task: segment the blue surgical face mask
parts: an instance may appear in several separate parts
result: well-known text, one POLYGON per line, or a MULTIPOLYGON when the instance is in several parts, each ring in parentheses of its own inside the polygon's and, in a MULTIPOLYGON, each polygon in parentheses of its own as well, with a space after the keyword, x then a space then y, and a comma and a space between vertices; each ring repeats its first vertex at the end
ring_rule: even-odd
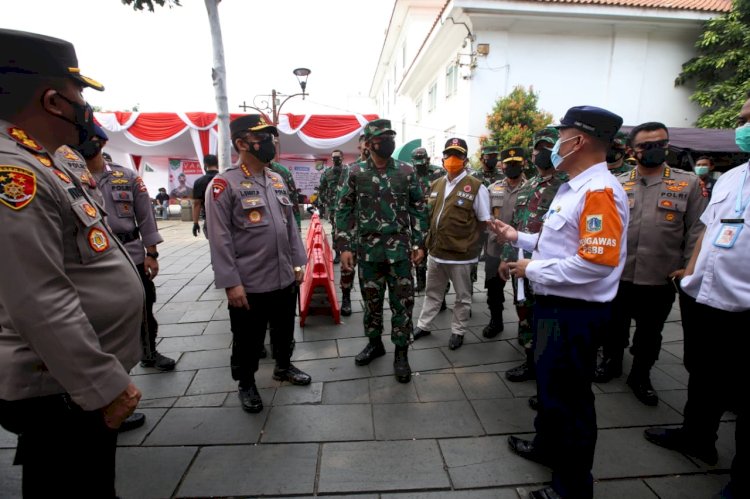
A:
POLYGON ((575 136, 564 140, 558 139, 554 145, 551 151, 551 157, 550 157, 552 164, 555 169, 558 169, 564 160, 566 158, 571 155, 574 151, 570 152, 564 156, 560 156, 559 152, 561 145, 566 142, 580 137, 581 136, 575 136))
POLYGON ((737 145, 742 151, 746 152, 750 152, 750 123, 747 123, 735 129, 735 141, 737 145))
POLYGON ((707 175, 709 171, 709 167, 707 166, 701 166, 695 165, 694 170, 695 174, 699 176, 703 176, 707 175))

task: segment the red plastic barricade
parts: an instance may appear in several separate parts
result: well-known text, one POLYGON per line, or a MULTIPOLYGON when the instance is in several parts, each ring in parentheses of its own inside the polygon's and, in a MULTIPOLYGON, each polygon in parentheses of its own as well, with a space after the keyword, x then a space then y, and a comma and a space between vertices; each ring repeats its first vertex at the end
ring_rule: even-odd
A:
POLYGON ((338 302, 334 285, 333 254, 317 213, 312 218, 306 238, 308 261, 303 282, 300 287, 300 326, 304 326, 307 317, 311 311, 329 313, 331 314, 336 324, 340 324, 340 306, 338 302), (327 301, 316 299, 313 304, 313 298, 321 298, 323 294, 327 301))

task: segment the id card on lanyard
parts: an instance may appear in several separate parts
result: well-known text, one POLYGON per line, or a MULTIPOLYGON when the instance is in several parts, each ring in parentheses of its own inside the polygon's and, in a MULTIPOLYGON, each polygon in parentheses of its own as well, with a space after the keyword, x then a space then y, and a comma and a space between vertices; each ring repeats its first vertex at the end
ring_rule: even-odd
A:
POLYGON ((742 194, 747 177, 747 171, 748 167, 746 166, 744 171, 743 180, 739 185, 738 191, 736 196, 735 211, 736 218, 730 219, 721 219, 721 227, 713 244, 717 247, 729 249, 733 247, 737 240, 744 226, 744 220, 743 215, 750 201, 750 196, 743 201, 742 194))

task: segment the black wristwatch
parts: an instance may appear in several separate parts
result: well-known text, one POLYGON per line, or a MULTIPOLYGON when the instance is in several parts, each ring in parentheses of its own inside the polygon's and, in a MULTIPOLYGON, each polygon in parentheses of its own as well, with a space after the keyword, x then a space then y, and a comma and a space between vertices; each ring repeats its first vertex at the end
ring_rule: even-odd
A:
POLYGON ((158 259, 159 255, 158 251, 156 252, 148 252, 147 251, 146 256, 150 257, 154 259, 158 259))

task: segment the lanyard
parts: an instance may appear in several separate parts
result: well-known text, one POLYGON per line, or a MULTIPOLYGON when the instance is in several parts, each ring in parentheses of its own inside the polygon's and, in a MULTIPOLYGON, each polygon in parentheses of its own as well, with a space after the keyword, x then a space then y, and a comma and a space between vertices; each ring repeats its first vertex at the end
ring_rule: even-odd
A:
POLYGON ((743 180, 740 184, 738 190, 736 198, 735 211, 737 216, 742 215, 750 202, 750 196, 748 196, 743 202, 742 198, 742 194, 747 177, 748 169, 750 166, 746 166, 744 171, 743 180))

